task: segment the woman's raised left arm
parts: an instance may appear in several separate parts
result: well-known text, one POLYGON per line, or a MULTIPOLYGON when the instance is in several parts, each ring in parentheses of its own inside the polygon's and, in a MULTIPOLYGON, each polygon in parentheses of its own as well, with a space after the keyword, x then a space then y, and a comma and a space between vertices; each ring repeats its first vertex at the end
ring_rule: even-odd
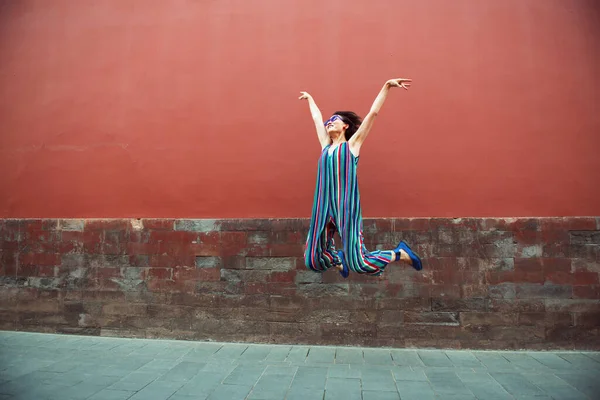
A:
POLYGON ((379 112, 387 96, 389 89, 393 87, 400 87, 406 89, 407 91, 412 81, 411 79, 401 78, 389 80, 386 82, 376 98, 369 112, 355 134, 349 139, 349 144, 355 155, 358 155, 361 146, 368 135, 371 129, 375 119, 379 112))

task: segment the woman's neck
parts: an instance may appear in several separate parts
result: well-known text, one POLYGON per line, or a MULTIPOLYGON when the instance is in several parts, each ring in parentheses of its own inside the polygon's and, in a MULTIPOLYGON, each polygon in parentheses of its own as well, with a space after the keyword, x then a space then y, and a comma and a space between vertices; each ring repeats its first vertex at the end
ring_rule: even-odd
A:
POLYGON ((344 142, 346 142, 345 136, 342 134, 336 137, 332 137, 332 146, 336 146, 344 142))

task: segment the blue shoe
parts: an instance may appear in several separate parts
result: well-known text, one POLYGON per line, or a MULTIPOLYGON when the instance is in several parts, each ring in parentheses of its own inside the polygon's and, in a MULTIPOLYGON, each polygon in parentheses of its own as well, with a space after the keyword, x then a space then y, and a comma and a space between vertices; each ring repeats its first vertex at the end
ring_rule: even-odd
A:
POLYGON ((349 270, 346 263, 345 264, 344 259, 343 252, 340 250, 338 250, 338 255, 339 257, 342 261, 342 265, 343 269, 340 271, 339 272, 342 277, 347 278, 348 278, 349 274, 349 270))
POLYGON ((398 260, 400 259, 400 250, 404 250, 409 256, 412 262, 412 266, 418 271, 422 270, 422 263, 420 257, 414 252, 411 249, 406 242, 403 241, 402 240, 394 250, 395 253, 398 260))

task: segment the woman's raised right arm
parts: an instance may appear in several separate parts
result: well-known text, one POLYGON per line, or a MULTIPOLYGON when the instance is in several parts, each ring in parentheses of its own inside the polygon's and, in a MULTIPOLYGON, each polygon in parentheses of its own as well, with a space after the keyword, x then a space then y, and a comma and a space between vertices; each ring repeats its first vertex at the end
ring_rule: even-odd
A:
POLYGON ((300 100, 304 99, 308 100, 311 115, 315 125, 319 141, 320 141, 322 149, 331 143, 331 140, 325 129, 321 113, 314 100, 311 95, 306 92, 301 92, 300 100))

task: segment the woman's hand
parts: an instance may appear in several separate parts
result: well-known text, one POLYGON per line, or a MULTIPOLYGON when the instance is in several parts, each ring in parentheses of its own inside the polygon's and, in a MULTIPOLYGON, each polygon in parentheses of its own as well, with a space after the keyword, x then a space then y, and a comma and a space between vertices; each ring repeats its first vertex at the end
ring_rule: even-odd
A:
POLYGON ((391 87, 400 87, 406 89, 404 90, 408 90, 408 86, 409 88, 413 79, 400 78, 396 78, 398 79, 393 79, 389 80, 386 82, 386 86, 391 87))
POLYGON ((305 99, 309 99, 313 97, 308 93, 306 92, 301 92, 300 91, 301 95, 299 98, 300 100, 305 99))

